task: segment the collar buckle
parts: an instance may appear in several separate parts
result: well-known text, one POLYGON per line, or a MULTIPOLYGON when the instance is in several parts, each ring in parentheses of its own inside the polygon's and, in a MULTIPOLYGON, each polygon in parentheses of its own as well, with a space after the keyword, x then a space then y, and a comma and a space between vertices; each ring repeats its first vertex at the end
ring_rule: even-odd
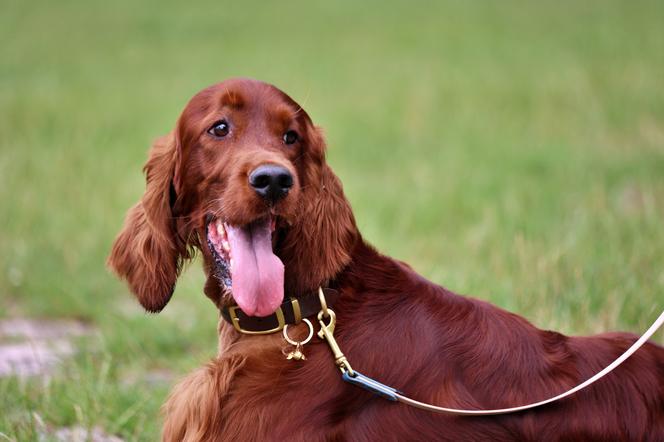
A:
POLYGON ((239 310, 239 306, 233 306, 228 308, 229 315, 231 319, 231 323, 236 330, 241 333, 253 335, 261 335, 274 333, 280 331, 284 328, 285 324, 285 320, 283 311, 281 306, 275 311, 274 315, 276 315, 277 323, 276 327, 266 330, 249 330, 243 329, 240 323, 240 319, 237 314, 237 310, 239 310))

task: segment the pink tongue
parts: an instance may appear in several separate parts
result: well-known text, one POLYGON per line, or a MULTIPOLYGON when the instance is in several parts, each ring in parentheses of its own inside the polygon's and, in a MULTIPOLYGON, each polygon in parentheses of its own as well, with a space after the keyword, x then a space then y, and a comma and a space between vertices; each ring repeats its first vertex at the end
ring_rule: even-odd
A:
POLYGON ((282 262, 272 251, 270 219, 259 221, 243 227, 226 226, 233 263, 231 267, 232 287, 233 298, 244 313, 250 316, 267 316, 275 312, 279 305, 283 302, 284 280, 284 267, 282 262))

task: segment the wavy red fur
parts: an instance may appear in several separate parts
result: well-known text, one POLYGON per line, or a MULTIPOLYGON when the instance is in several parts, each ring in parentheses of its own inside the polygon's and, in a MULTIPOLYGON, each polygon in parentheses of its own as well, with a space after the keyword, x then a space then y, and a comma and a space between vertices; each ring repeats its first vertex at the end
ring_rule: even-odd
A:
MULTIPOLYGON (((154 144, 146 167, 148 188, 140 203, 131 209, 109 257, 109 266, 127 282, 144 308, 159 312, 169 300, 182 262, 200 249, 208 277, 204 292, 218 307, 233 301, 214 275, 214 260, 205 244, 205 227, 211 215, 241 226, 270 211, 279 218, 280 237, 274 239, 274 251, 284 263, 286 294, 301 294, 327 284, 342 293, 334 308, 338 318, 335 337, 355 368, 419 400, 449 407, 480 409, 517 406, 554 396, 585 380, 610 363, 637 339, 628 333, 610 333, 589 337, 567 337, 556 332, 539 330, 524 319, 485 302, 455 294, 424 279, 405 264, 380 254, 362 240, 340 182, 325 161, 325 144, 321 132, 297 103, 273 86, 247 79, 234 79, 213 86, 196 95, 185 108, 173 133, 154 144), (293 174, 296 184, 283 201, 268 207, 247 184, 248 173, 265 163, 281 165, 293 174), (232 137, 222 141, 209 138, 204 131, 223 113, 232 123, 232 137), (290 128, 301 136, 296 146, 284 146, 280 135, 290 128)), ((305 347, 306 362, 287 361, 281 351, 284 344, 280 334, 254 337, 240 334, 222 320, 219 326, 219 355, 176 386, 165 405, 164 441, 271 440, 494 440, 619 440, 664 441, 664 348, 648 343, 609 376, 566 400, 531 411, 502 416, 458 417, 435 414, 395 404, 343 383, 326 344, 317 339, 305 347)))

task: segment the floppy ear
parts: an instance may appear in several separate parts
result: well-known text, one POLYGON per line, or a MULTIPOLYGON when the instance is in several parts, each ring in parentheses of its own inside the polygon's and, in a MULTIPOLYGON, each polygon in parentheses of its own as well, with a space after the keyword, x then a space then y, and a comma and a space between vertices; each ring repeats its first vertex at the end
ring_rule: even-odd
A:
POLYGON ((356 241, 360 238, 350 204, 346 198, 340 181, 325 161, 325 141, 320 129, 312 126, 308 134, 309 150, 304 154, 305 170, 299 215, 297 221, 290 228, 282 249, 286 270, 286 290, 293 293, 301 293, 312 290, 334 278, 351 260, 351 255, 356 241))
POLYGON ((148 160, 144 167, 147 182, 145 193, 139 202, 128 211, 123 228, 115 240, 107 264, 119 277, 126 280, 131 290, 145 309, 151 312, 157 312, 163 309, 172 296, 183 259, 188 257, 186 246, 176 238, 175 223, 171 208, 171 201, 175 170, 178 156, 176 136, 172 133, 156 140, 150 151, 148 160))

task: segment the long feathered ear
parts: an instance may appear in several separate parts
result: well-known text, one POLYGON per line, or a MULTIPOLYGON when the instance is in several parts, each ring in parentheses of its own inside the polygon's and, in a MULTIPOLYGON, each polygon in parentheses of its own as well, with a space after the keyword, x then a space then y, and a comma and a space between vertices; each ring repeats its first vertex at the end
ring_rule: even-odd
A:
POLYGON ((309 147, 304 155, 304 179, 298 219, 290 228, 284 242, 282 250, 286 271, 286 291, 297 294, 312 290, 334 278, 350 261, 353 248, 359 236, 350 204, 344 194, 341 182, 325 162, 325 141, 320 129, 312 126, 307 135, 309 147))
POLYGON ((174 171, 179 157, 175 133, 156 139, 150 151, 148 160, 144 167, 147 182, 145 193, 139 202, 128 211, 123 228, 115 240, 107 264, 119 277, 126 280, 131 290, 145 309, 151 312, 157 312, 163 309, 172 296, 183 259, 188 257, 186 246, 176 239, 175 222, 171 208, 171 202, 174 190, 173 183, 178 181, 174 171))

